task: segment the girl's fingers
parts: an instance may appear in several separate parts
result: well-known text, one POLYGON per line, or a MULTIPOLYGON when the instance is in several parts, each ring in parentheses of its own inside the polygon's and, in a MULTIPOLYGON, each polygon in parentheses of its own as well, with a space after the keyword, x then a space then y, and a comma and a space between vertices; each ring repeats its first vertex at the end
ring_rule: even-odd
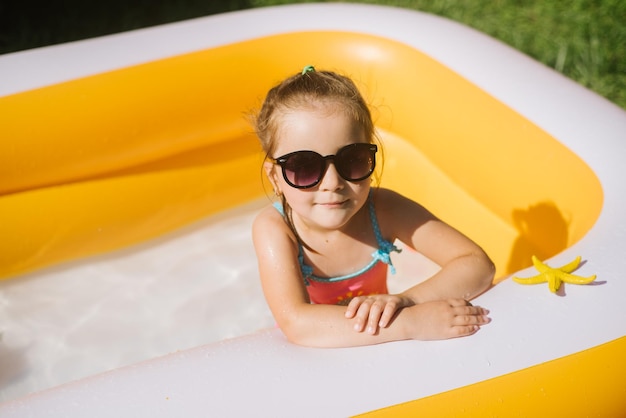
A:
POLYGON ((375 301, 371 306, 369 310, 368 318, 368 322, 367 333, 374 335, 378 330, 379 323, 381 319, 381 315, 383 314, 384 306, 381 301, 375 301))
POLYGON ((348 305, 345 313, 345 317, 349 319, 354 318, 356 314, 361 303, 362 299, 358 297, 356 297, 351 300, 348 305))
POLYGON ((380 327, 383 328, 387 327, 390 323, 397 310, 398 306, 397 303, 393 302, 388 302, 385 307, 380 319, 379 324, 380 327))
POLYGON ((482 325, 486 324, 490 322, 488 315, 489 311, 481 307, 469 306, 463 307, 456 307, 455 310, 453 322, 453 325, 458 326, 465 326, 482 325))
POLYGON ((355 316, 356 321, 354 327, 355 331, 361 332, 365 329, 368 319, 370 315, 370 308, 373 302, 368 298, 366 298, 361 300, 361 301, 355 316))
POLYGON ((396 313, 400 306, 402 301, 398 298, 385 295, 385 297, 355 297, 348 305, 345 314, 346 318, 350 319, 354 319, 354 331, 361 332, 365 330, 372 335, 377 333, 380 328, 387 327, 396 313))
POLYGON ((468 336, 473 334, 477 332, 480 328, 478 325, 469 325, 465 326, 459 326, 452 328, 452 337, 459 337, 468 336))

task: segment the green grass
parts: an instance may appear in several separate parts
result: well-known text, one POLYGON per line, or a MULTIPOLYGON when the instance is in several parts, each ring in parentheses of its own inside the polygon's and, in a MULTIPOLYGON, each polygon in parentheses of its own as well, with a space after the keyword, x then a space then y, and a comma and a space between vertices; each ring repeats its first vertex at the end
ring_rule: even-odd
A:
MULTIPOLYGON (((424 11, 450 18, 475 28, 504 42, 542 62, 626 109, 626 0, 385 0, 364 0, 356 2, 394 6, 424 11)), ((229 1, 185 0, 154 1, 150 0, 111 0, 95 3, 82 0, 48 1, 25 0, 19 1, 4 0, 0 5, 0 53, 106 34, 221 12, 272 5, 311 2, 304 0, 233 0, 229 1)))

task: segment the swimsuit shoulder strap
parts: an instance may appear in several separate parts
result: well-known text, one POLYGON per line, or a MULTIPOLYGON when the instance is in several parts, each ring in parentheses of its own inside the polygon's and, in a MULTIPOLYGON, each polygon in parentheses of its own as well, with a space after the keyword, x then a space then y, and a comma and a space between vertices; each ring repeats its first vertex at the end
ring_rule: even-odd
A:
POLYGON ((401 249, 398 248, 392 243, 383 238, 382 233, 379 226, 373 201, 371 197, 371 193, 370 191, 369 206, 370 220, 379 248, 372 254, 373 258, 382 261, 390 266, 392 274, 395 274, 395 268, 392 263, 390 256, 391 251, 400 253, 401 249))
POLYGON ((370 197, 369 202, 369 209, 370 219, 374 233, 380 249, 384 252, 389 253, 393 251, 399 252, 398 248, 390 242, 384 239, 381 232, 378 222, 377 218, 374 204, 372 199, 370 197))
POLYGON ((274 202, 273 205, 273 206, 282 216, 286 216, 285 215, 282 203, 278 202, 274 202))

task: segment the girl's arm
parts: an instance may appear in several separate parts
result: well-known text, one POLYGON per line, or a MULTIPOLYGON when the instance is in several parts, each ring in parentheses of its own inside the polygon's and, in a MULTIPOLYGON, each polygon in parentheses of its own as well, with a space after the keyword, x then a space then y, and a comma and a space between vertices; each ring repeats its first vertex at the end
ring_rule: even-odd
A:
POLYGON ((387 189, 378 189, 375 194, 375 204, 380 225, 385 236, 394 239, 398 239, 438 264, 441 268, 439 272, 427 280, 397 295, 380 295, 354 298, 348 306, 346 312, 346 317, 351 318, 358 324, 355 329, 360 332, 366 330, 371 333, 388 326, 391 315, 404 307, 452 298, 466 301, 472 299, 490 287, 494 276, 495 270, 493 263, 478 245, 455 229, 440 220, 416 202, 387 189))
POLYGON ((480 246, 464 235, 435 216, 419 204, 390 190, 380 189, 380 198, 376 200, 377 209, 380 205, 380 215, 382 227, 390 231, 393 236, 411 247, 439 265, 442 269, 429 279, 405 291, 403 295, 407 296, 415 303, 452 298, 471 300, 491 287, 495 272, 494 264, 480 246))
POLYGON ((253 225, 253 239, 258 261, 262 286, 267 301, 277 323, 290 341, 301 345, 323 347, 334 347, 367 345, 402 339, 439 339, 469 335, 477 331, 479 326, 487 322, 486 311, 478 307, 468 306, 464 301, 456 299, 434 302, 405 308, 398 311, 390 325, 371 334, 354 332, 355 320, 346 320, 344 307, 332 305, 310 305, 297 260, 298 247, 293 236, 279 214, 272 207, 259 214, 253 225))

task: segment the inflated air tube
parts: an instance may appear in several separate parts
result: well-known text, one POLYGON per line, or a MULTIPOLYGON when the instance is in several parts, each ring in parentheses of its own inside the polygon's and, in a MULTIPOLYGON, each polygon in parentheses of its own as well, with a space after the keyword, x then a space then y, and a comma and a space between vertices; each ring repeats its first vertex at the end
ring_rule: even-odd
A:
POLYGON ((371 104, 384 143, 384 167, 380 184, 413 197, 483 246, 496 263, 500 283, 481 297, 479 303, 490 308, 495 321, 472 338, 439 342, 408 341, 354 349, 320 350, 291 346, 277 329, 157 359, 0 405, 3 416, 45 413, 61 416, 108 415, 113 412, 154 416, 259 413, 275 416, 343 416, 369 412, 370 416, 541 416, 618 415, 624 411, 625 336, 624 280, 620 279, 626 233, 624 171, 626 114, 620 109, 518 53, 465 27, 428 15, 397 9, 343 4, 292 6, 245 11, 1 57, 0 144, 0 277, 11 280, 46 267, 143 242, 264 195, 260 167, 263 157, 248 119, 272 85, 308 64, 352 76, 371 104), (511 273, 528 274, 531 254, 555 264, 581 254, 586 261, 581 270, 599 275, 594 286, 569 286, 565 297, 552 294, 543 286, 523 287, 507 279, 511 273))

